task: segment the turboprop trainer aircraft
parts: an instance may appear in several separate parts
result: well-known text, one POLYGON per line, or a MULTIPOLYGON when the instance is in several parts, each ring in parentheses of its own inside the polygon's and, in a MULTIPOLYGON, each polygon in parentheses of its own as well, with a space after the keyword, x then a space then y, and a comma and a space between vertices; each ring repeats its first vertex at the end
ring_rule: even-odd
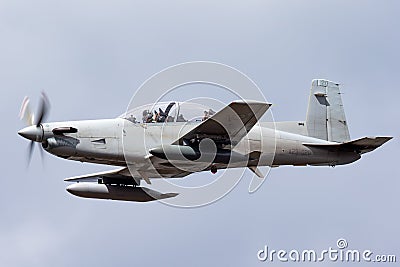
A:
POLYGON ((49 106, 47 97, 43 94, 37 119, 30 110, 28 97, 24 99, 21 109, 21 119, 25 119, 29 126, 20 130, 18 134, 31 141, 29 157, 36 141, 40 144, 45 151, 64 159, 118 166, 115 170, 67 178, 66 181, 75 183, 67 187, 67 191, 79 197, 133 201, 149 201, 175 197, 177 193, 163 193, 141 186, 141 182, 151 184, 151 180, 157 178, 181 178, 198 171, 210 171, 214 174, 219 169, 247 167, 259 177, 263 177, 257 166, 267 166, 274 167, 283 165, 306 166, 332 166, 352 163, 360 158, 363 154, 373 151, 393 137, 366 137, 350 141, 348 126, 345 116, 338 84, 325 80, 317 79, 312 81, 307 114, 305 121, 279 122, 258 122, 261 117, 272 105, 264 102, 246 100, 234 101, 217 112, 199 105, 174 102, 163 102, 135 108, 114 119, 91 120, 56 122, 44 122, 49 106))

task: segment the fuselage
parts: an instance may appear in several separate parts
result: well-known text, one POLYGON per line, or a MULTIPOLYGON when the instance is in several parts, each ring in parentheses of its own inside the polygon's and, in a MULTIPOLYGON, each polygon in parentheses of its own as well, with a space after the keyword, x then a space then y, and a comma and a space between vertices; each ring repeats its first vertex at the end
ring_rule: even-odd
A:
MULTIPOLYGON (((66 159, 87 162, 119 166, 125 166, 129 164, 137 166, 145 165, 148 160, 150 149, 171 144, 202 122, 135 123, 122 118, 110 119, 73 121, 46 123, 42 124, 43 135, 46 139, 42 146, 47 152, 66 159), (54 129, 62 129, 66 127, 76 129, 75 133, 54 134, 54 129)), ((238 153, 252 155, 252 153, 257 155, 259 166, 269 166, 292 165, 298 166, 307 165, 322 165, 331 166, 350 163, 359 159, 361 155, 352 151, 335 151, 303 145, 308 143, 323 144, 333 144, 328 141, 274 129, 273 124, 260 124, 254 126, 251 130, 232 150, 238 153)), ((248 162, 237 162, 229 167, 248 167, 248 162)))
MULTIPOLYGON (((258 167, 263 166, 277 167, 282 165, 305 166, 333 166, 351 163, 361 158, 361 154, 371 152, 392 138, 383 136, 360 138, 351 141, 338 84, 325 80, 313 80, 307 113, 305 121, 273 122, 261 122, 261 118, 265 115, 271 104, 253 100, 236 100, 221 108, 209 106, 208 101, 160 102, 129 108, 119 118, 111 119, 53 122, 44 123, 48 108, 48 98, 43 93, 38 116, 34 116, 29 107, 29 98, 25 98, 21 107, 20 118, 25 120, 28 126, 18 131, 18 134, 31 141, 28 155, 30 160, 35 141, 40 143, 45 150, 54 155, 68 160, 118 166, 122 168, 91 174, 67 178, 66 181, 80 183, 68 186, 67 191, 81 197, 135 201, 149 201, 175 197, 179 192, 163 193, 140 186, 142 179, 149 185, 152 178, 181 178, 196 172, 209 171, 214 174, 220 169, 239 168, 246 167, 260 178, 266 177, 258 167)), ((249 187, 249 192, 255 190, 253 179, 249 187)))

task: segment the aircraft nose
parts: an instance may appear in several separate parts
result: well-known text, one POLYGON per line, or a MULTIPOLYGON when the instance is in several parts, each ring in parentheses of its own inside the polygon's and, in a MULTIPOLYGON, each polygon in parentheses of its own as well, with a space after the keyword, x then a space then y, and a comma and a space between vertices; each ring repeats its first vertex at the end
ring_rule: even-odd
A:
POLYGON ((41 127, 37 127, 34 125, 30 126, 29 126, 18 131, 18 134, 23 137, 30 140, 40 142, 42 141, 43 133, 41 127))

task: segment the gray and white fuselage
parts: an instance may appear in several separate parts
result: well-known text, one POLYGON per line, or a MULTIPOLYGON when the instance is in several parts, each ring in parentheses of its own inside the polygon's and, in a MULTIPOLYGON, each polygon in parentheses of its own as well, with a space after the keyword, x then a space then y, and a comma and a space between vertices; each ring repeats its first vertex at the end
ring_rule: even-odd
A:
MULTIPOLYGON (((119 166, 134 165, 147 165, 146 157, 149 153, 149 148, 162 146, 163 144, 168 145, 178 139, 178 135, 189 131, 202 122, 185 123, 181 122, 157 123, 132 123, 122 118, 110 119, 44 123, 42 127, 43 135, 47 142, 43 142, 43 149, 52 154, 70 160, 119 166), (77 133, 66 133, 59 135, 53 134, 53 129, 61 128, 66 126, 76 128, 77 133)), ((328 141, 283 131, 272 128, 275 123, 261 123, 261 125, 255 125, 251 130, 239 143, 236 147, 240 148, 242 144, 248 142, 252 151, 260 151, 262 154, 260 159, 273 157, 273 161, 259 162, 258 166, 269 166, 292 165, 298 166, 307 165, 324 165, 331 166, 350 163, 361 158, 356 151, 330 151, 323 148, 317 148, 304 145, 305 144, 335 144, 328 141)), ((247 167, 247 162, 236 163, 234 167, 247 167)), ((279 122, 275 124, 279 128, 279 122)))
POLYGON ((372 151, 391 139, 391 137, 365 137, 351 141, 338 84, 324 80, 313 80, 310 94, 306 120, 299 122, 263 122, 259 121, 271 105, 267 103, 256 101, 234 101, 217 112, 199 105, 201 114, 187 115, 197 107, 192 103, 186 106, 186 114, 184 103, 174 102, 159 103, 138 107, 114 119, 89 120, 42 123, 46 101, 43 101, 42 112, 37 123, 33 123, 33 115, 26 111, 29 101, 25 98, 21 112, 30 125, 17 133, 32 141, 39 142, 46 151, 56 156, 71 160, 117 166, 121 167, 115 170, 69 178, 65 181, 75 182, 98 181, 99 185, 87 184, 73 185, 66 188, 70 193, 84 197, 136 201, 146 201, 174 197, 175 193, 163 194, 144 187, 135 188, 144 179, 149 185, 152 178, 180 178, 196 172, 211 170, 213 174, 219 169, 247 167, 259 177, 264 176, 256 167, 261 166, 277 167, 282 165, 305 166, 333 166, 351 163, 361 158, 361 155, 372 151), (200 116, 203 111, 206 117, 200 116), (133 185, 132 189, 125 186, 133 185), (187 121, 184 116, 191 118, 187 121))

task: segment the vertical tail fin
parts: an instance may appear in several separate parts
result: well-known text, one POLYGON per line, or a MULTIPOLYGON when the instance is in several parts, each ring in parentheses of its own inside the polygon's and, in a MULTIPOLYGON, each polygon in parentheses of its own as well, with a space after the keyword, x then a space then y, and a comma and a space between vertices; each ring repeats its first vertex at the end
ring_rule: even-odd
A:
POLYGON ((339 87, 340 85, 327 80, 317 79, 312 81, 311 91, 309 99, 306 121, 307 130, 309 136, 325 140, 336 142, 345 142, 350 140, 350 137, 340 92, 339 87))

